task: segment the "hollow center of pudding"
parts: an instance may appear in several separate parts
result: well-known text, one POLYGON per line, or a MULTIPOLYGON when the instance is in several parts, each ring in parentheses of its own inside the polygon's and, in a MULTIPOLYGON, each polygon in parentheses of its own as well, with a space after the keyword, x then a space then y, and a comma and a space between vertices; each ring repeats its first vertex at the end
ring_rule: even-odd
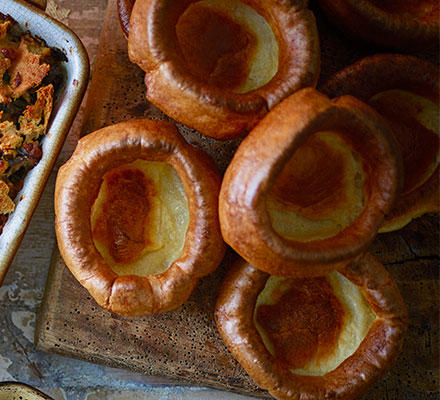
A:
POLYGON ((185 236, 189 221, 188 205, 182 182, 174 168, 167 163, 136 160, 135 162, 113 169, 105 174, 97 197, 92 207, 91 216, 92 237, 96 248, 109 266, 117 275, 126 275, 130 274, 142 276, 162 273, 180 256, 185 240, 185 236))
POLYGON ((390 126, 401 151, 404 165, 404 186, 402 194, 409 193, 424 183, 432 174, 440 163, 440 125, 439 104, 420 95, 402 90, 389 90, 379 93, 371 98, 369 102, 384 118, 390 126))
POLYGON ((438 7, 438 0, 424 0, 420 1, 408 0, 370 0, 373 5, 382 10, 386 12, 391 14, 395 14, 406 19, 414 19, 423 17, 429 14, 435 10, 435 7, 438 7))
POLYGON ((245 93, 258 88, 269 82, 278 70, 278 45, 272 30, 262 16, 249 6, 237 0, 202 0, 189 6, 179 19, 175 29, 187 70, 195 77, 205 83, 236 93, 245 93))
POLYGON ((296 374, 322 376, 338 367, 343 361, 354 353, 368 332, 375 316, 359 288, 338 272, 334 272, 324 277, 301 279, 284 278, 272 276, 268 280, 263 290, 258 297, 254 312, 254 323, 266 347, 279 363, 296 374))
POLYGON ((333 236, 349 225, 359 216, 364 206, 364 193, 363 189, 364 175, 361 158, 345 141, 337 132, 323 131, 310 136, 304 144, 299 147, 285 165, 268 194, 266 201, 266 205, 273 229, 279 234, 288 239, 304 242, 323 239, 333 236))

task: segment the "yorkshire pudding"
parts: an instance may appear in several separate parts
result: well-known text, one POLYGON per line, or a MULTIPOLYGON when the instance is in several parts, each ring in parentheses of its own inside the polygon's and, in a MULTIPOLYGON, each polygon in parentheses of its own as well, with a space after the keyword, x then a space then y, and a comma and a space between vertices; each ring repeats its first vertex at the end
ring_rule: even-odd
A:
POLYGON ((139 65, 145 72, 146 96, 149 101, 176 120, 208 136, 218 139, 227 139, 241 135, 253 128, 258 121, 283 98, 302 87, 315 86, 319 74, 320 56, 318 35, 314 17, 304 0, 283 1, 253 0, 181 0, 136 0, 131 16, 128 48, 131 61, 139 65))
POLYGON ((292 95, 282 102, 263 119, 240 145, 227 170, 221 187, 219 207, 221 229, 225 241, 244 258, 258 269, 278 276, 301 277, 319 276, 344 266, 366 249, 382 224, 384 215, 389 211, 401 186, 401 160, 392 136, 387 127, 373 109, 351 96, 345 96, 331 101, 324 95, 308 87, 292 95))
POLYGON ((400 352, 407 326, 407 313, 405 305, 392 278, 378 261, 368 253, 354 261, 344 269, 322 277, 297 279, 275 277, 260 271, 241 259, 231 268, 222 285, 216 306, 215 315, 218 329, 229 350, 258 385, 278 399, 331 399, 346 400, 355 398, 390 369, 400 352))
POLYGON ((438 0, 320 0, 320 6, 332 21, 351 36, 358 38, 368 43, 404 51, 418 51, 436 44, 439 39, 439 16, 440 8, 438 0))
POLYGON ((429 62, 410 56, 391 54, 381 54, 365 58, 338 72, 327 81, 322 90, 332 98, 347 94, 352 95, 371 105, 385 120, 391 128, 402 154, 404 166, 404 185, 400 197, 391 211, 386 217, 380 231, 385 232, 399 229, 423 213, 440 211, 439 181, 440 177, 440 123, 439 119, 440 75, 439 69, 429 62))
POLYGON ((163 312, 178 307, 189 297, 199 278, 213 271, 221 261, 225 248, 219 228, 217 207, 220 180, 210 159, 206 154, 186 143, 171 122, 144 120, 126 122, 103 128, 81 139, 71 159, 61 168, 57 178, 55 194, 56 232, 61 255, 74 276, 91 294, 99 305, 118 314, 130 316, 163 312))

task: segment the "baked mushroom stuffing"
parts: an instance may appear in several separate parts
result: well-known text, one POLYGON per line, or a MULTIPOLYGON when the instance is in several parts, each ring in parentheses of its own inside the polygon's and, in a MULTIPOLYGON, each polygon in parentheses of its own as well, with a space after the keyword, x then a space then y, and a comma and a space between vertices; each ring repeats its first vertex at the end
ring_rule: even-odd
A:
POLYGON ((2 231, 9 214, 14 211, 15 207, 13 200, 21 189, 27 172, 37 164, 42 156, 41 140, 47 131, 54 100, 54 95, 59 92, 64 81, 64 74, 62 62, 66 60, 65 55, 57 49, 48 47, 42 39, 33 36, 28 32, 23 32, 17 23, 11 17, 0 13, 0 169, 0 232, 2 231))

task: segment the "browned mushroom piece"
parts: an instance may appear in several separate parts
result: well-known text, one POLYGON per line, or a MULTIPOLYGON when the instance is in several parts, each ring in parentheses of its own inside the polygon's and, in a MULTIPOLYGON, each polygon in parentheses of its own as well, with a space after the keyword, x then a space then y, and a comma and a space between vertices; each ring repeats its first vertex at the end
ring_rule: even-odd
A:
POLYGON ((437 44, 439 40, 439 34, 440 8, 438 0, 319 0, 320 6, 337 27, 344 31, 354 38, 360 39, 368 43, 403 51, 419 51, 437 44))
POLYGON ((117 0, 117 4, 118 16, 122 31, 123 31, 124 36, 128 39, 129 33, 129 23, 133 6, 136 0, 117 0))
POLYGON ((350 94, 368 103, 381 115, 391 128, 402 154, 404 166, 404 183, 403 190, 396 204, 387 216, 380 230, 384 232, 400 229, 413 219, 425 213, 440 211, 439 183, 440 179, 440 123, 439 119, 440 73, 438 68, 427 61, 411 56, 392 54, 380 54, 365 58, 338 72, 327 81, 322 88, 323 92, 332 97, 350 94))
POLYGON ((218 329, 229 350, 260 387, 267 390, 277 399, 333 399, 343 400, 354 399, 389 370, 400 352, 407 326, 407 314, 406 307, 392 278, 380 263, 371 255, 366 253, 338 272, 334 271, 323 277, 294 279, 272 276, 260 271, 241 258, 234 264, 223 282, 216 306, 215 315, 218 329))
POLYGON ((242 142, 226 172, 220 192, 220 222, 224 240, 244 258, 260 270, 279 276, 302 277, 319 276, 344 266, 365 250, 375 236, 386 214, 391 208, 401 186, 401 165, 400 154, 387 126, 373 109, 350 95, 333 100, 308 87, 292 95, 272 110, 242 142))
POLYGON ((206 154, 186 143, 172 123, 144 119, 126 122, 103 128, 81 139, 71 159, 61 168, 57 178, 55 196, 56 231, 60 252, 69 269, 82 285, 86 287, 99 305, 120 315, 141 315, 168 311, 181 305, 188 297, 201 277, 210 273, 218 266, 224 254, 225 246, 221 236, 218 219, 218 196, 220 180, 211 160, 206 154))
POLYGON ((136 0, 130 21, 130 31, 128 47, 130 59, 145 71, 146 96, 149 101, 176 120, 208 136, 218 139, 228 139, 246 134, 276 104, 291 93, 303 87, 315 86, 319 74, 320 54, 318 34, 314 17, 305 0, 286 1, 250 0, 242 2, 238 0, 186 0, 177 2, 173 0, 136 0))

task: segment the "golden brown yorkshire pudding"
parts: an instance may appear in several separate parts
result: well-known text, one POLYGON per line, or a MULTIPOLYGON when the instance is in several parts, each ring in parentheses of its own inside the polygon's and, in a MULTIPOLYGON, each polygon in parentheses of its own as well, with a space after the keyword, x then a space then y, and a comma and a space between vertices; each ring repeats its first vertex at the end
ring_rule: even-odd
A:
POLYGON ((385 219, 380 231, 384 232, 399 229, 415 218, 427 212, 440 212, 439 182, 440 178, 440 123, 439 119, 440 77, 439 69, 429 62, 410 56, 391 54, 381 54, 365 58, 338 72, 327 81, 322 90, 331 97, 338 97, 345 94, 350 94, 370 104, 385 120, 391 128, 402 154, 404 166, 404 184, 402 192, 397 202, 385 219))
POLYGON ((365 254, 340 271, 335 271, 323 277, 295 279, 275 277, 260 271, 241 259, 233 265, 222 285, 216 306, 215 315, 218 329, 229 350, 258 385, 267 390, 277 399, 331 399, 346 400, 355 398, 390 369, 400 352, 407 326, 407 313, 405 305, 391 277, 380 263, 371 254, 365 254))
POLYGON ((129 23, 132 10, 134 4, 136 0, 117 0, 117 4, 118 16, 122 31, 123 31, 125 37, 128 39, 129 31, 129 23))
POLYGON ((71 159, 61 168, 57 178, 55 194, 56 231, 60 252, 68 267, 81 284, 86 287, 99 305, 120 315, 138 315, 164 312, 179 306, 189 297, 199 278, 213 271, 221 261, 225 248, 218 222, 218 196, 220 180, 210 159, 206 154, 186 143, 172 123, 144 119, 121 123, 101 129, 81 139, 71 159))
POLYGON ((227 139, 241 135, 253 128, 258 121, 283 98, 302 87, 315 86, 319 74, 320 54, 317 30, 314 17, 305 0, 284 1, 252 0, 184 0, 177 2, 173 0, 137 0, 132 11, 128 48, 130 59, 145 71, 146 96, 148 100, 174 119, 211 137, 218 139, 227 139))
POLYGON ((401 184, 400 154, 386 125, 373 109, 351 96, 345 96, 331 101, 324 95, 308 87, 292 95, 277 106, 261 121, 241 144, 227 170, 221 187, 219 207, 221 229, 225 241, 244 258, 258 269, 278 276, 301 277, 319 276, 344 266, 366 249, 382 224, 384 215, 390 210, 401 184))
POLYGON ((418 51, 436 44, 439 40, 439 16, 440 8, 438 0, 320 0, 320 6, 332 21, 339 27, 353 37, 361 39, 368 43, 404 51, 418 51))

